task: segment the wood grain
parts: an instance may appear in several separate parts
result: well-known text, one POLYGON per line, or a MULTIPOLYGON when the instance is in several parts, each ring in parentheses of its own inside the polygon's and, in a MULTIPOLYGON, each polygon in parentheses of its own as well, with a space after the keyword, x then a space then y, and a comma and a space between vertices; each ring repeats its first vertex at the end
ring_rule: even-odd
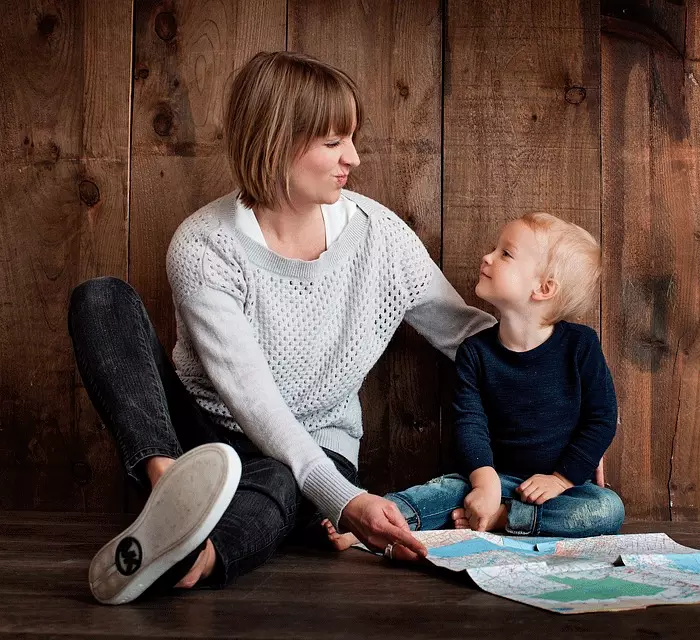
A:
MULTIPOLYGON (((689 74, 693 72, 692 62, 686 63, 668 47, 659 47, 607 32, 602 41, 603 109, 603 234, 605 266, 602 300, 604 346, 614 376, 620 408, 619 433, 609 455, 608 473, 626 501, 628 516, 639 518, 697 518, 697 435, 699 431, 698 388, 700 285, 698 259, 698 143, 697 124, 699 97, 689 74)), ((685 20, 685 8, 654 2, 654 14, 661 25, 685 20)))
MULTIPOLYGON (((440 261, 440 160, 441 20, 440 1, 423 0, 359 2, 289 0, 288 50, 307 53, 344 70, 358 83, 368 117, 356 141, 362 164, 355 172, 358 190, 397 212, 416 231, 436 261, 440 261)), ((369 376, 361 395, 365 426, 360 466, 364 485, 379 493, 429 479, 439 471, 440 416, 436 353, 413 331, 402 327, 387 352, 369 376)))
MULTIPOLYGON (((90 597, 86 576, 91 554, 125 525, 123 517, 93 516, 70 514, 5 514, 0 524, 0 638, 204 638, 338 640, 361 638, 380 640, 388 638, 464 640, 487 637, 496 640, 512 638, 515 627, 522 637, 582 639, 601 638, 688 638, 688 630, 698 626, 700 606, 651 607, 645 610, 572 616, 557 615, 485 593, 476 588, 466 576, 424 568, 396 565, 355 549, 340 553, 314 551, 301 547, 287 547, 264 566, 221 591, 204 590, 161 596, 148 596, 122 607, 99 606, 90 597)), ((667 523, 625 525, 625 533, 663 531, 682 544, 700 547, 699 523, 667 523)))
POLYGON ((207 2, 162 0, 136 0, 134 27, 135 45, 131 203, 131 226, 130 281, 143 298, 161 340, 169 353, 174 343, 174 317, 165 269, 165 255, 172 235, 181 221, 200 207, 233 189, 223 138, 223 114, 228 91, 236 70, 259 50, 285 49, 285 0, 207 2))
POLYGON ((0 85, 4 90, 0 108, 1 153, 0 172, 0 279, 2 285, 0 363, 0 506, 4 508, 59 508, 112 510, 122 507, 122 477, 112 446, 93 409, 83 401, 84 391, 77 376, 66 326, 67 299, 73 286, 90 276, 109 274, 126 278, 131 38, 131 3, 126 0, 106 4, 74 0, 62 2, 32 1, 21 3, 3 2, 3 23, 0 41, 0 85))

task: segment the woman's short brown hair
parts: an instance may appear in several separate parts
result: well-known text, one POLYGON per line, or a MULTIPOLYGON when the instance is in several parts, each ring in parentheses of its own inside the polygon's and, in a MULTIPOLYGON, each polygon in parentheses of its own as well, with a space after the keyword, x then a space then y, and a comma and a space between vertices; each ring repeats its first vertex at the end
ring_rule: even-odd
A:
POLYGON ((305 151, 314 138, 326 136, 332 131, 335 135, 345 136, 360 128, 364 115, 358 90, 353 80, 343 72, 310 56, 287 52, 261 52, 248 61, 236 75, 231 90, 225 116, 225 127, 228 155, 243 204, 249 207, 260 206, 275 210, 280 204, 280 195, 289 201, 289 168, 297 156, 305 151))

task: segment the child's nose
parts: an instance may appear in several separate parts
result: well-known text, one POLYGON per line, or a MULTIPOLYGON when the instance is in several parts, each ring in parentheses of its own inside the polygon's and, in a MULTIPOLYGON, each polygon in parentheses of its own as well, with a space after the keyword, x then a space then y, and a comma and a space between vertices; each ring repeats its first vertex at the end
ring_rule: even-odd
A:
POLYGON ((487 254, 485 254, 482 258, 482 262, 487 264, 491 264, 492 260, 491 252, 487 254))

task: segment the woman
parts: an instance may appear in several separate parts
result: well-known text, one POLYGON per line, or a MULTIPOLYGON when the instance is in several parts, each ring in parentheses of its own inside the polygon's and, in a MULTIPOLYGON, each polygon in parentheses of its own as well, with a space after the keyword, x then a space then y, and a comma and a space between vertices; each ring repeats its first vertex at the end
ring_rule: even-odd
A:
POLYGON ((391 211, 364 196, 343 190, 352 169, 360 162, 352 140, 364 117, 356 84, 341 71, 302 54, 259 53, 240 70, 233 84, 226 117, 228 150, 237 190, 207 205, 183 222, 171 241, 166 264, 176 310, 177 340, 171 366, 136 293, 126 284, 110 277, 89 281, 76 288, 71 299, 69 323, 78 365, 90 397, 115 438, 129 477, 155 489, 136 522, 97 553, 90 568, 91 589, 99 601, 114 604, 132 600, 154 583, 192 588, 196 583, 219 587, 266 561, 290 531, 323 529, 311 525, 326 517, 376 550, 398 542, 417 555, 425 554, 393 503, 356 487, 356 467, 362 427, 358 390, 403 318, 452 359, 463 338, 493 324, 492 316, 467 306, 435 265, 416 235, 391 211))

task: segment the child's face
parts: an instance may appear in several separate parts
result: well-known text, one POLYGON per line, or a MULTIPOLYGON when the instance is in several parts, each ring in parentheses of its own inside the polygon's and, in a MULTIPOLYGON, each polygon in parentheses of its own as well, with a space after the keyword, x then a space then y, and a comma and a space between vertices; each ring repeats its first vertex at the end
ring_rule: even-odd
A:
POLYGON ((516 220, 506 225, 502 231, 495 249, 483 257, 480 269, 480 276, 475 291, 480 298, 492 304, 502 312, 508 310, 525 311, 533 293, 541 284, 540 268, 543 257, 543 248, 532 230, 522 221, 516 220))

